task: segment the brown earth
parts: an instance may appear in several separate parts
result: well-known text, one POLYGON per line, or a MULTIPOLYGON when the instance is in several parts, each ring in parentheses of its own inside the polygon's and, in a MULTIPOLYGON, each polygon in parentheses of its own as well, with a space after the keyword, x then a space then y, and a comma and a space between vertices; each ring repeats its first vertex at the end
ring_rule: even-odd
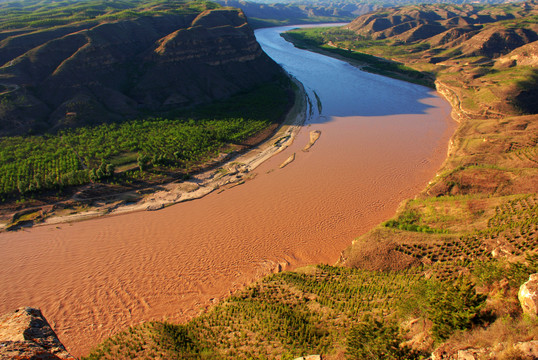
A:
POLYGON ((0 316, 0 358, 5 359, 51 360, 66 359, 75 359, 66 350, 39 309, 29 308, 19 308, 10 313, 0 316))

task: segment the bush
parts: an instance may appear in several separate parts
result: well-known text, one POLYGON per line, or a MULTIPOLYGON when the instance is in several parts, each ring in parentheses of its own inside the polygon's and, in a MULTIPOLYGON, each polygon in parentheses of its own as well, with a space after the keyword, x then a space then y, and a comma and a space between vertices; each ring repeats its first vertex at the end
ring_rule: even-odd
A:
POLYGON ((527 254, 524 263, 517 262, 513 263, 509 263, 497 260, 478 263, 473 270, 473 274, 477 280, 479 285, 484 285, 489 286, 498 281, 504 279, 508 280, 509 287, 518 288, 528 280, 529 275, 538 272, 538 254, 527 254))

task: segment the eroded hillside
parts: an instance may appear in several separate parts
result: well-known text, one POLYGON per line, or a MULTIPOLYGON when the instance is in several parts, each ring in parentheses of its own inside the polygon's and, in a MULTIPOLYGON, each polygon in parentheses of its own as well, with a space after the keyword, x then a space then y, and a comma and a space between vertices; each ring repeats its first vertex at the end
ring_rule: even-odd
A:
MULTIPOLYGON (((243 13, 238 9, 218 8, 217 4, 176 2, 154 3, 133 2, 129 4, 120 3, 124 9, 103 9, 103 14, 96 16, 88 9, 77 12, 77 4, 65 7, 65 18, 17 21, 17 16, 3 23, 0 35, 0 83, 2 87, 0 113, 0 136, 43 132, 65 127, 92 125, 135 117, 143 111, 153 111, 194 105, 228 97, 274 79, 281 71, 277 65, 265 55, 256 41, 243 13)), ((7 5, 3 10, 6 16, 15 11, 7 5)))
POLYGON ((168 1, 134 0, 109 3, 97 0, 50 2, 27 0, 21 2, 8 2, 0 4, 0 184, 1 220, 13 219, 13 213, 32 207, 41 212, 41 206, 70 198, 80 185, 90 185, 82 199, 113 195, 177 179, 202 168, 225 151, 228 156, 260 141, 271 134, 293 102, 290 82, 280 67, 263 52, 241 10, 221 7, 212 2, 173 0, 168 1))

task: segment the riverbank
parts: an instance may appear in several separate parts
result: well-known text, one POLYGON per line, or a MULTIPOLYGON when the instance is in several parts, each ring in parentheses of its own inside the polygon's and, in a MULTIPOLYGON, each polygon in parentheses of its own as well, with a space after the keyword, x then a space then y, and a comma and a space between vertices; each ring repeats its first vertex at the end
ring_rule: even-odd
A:
MULTIPOLYGON (((414 81, 406 76, 407 68, 416 73, 420 72, 433 81, 436 89, 452 106, 452 118, 458 122, 458 126, 450 141, 446 159, 443 165, 427 187, 417 197, 422 200, 433 197, 467 196, 471 197, 490 196, 508 196, 516 194, 535 193, 537 162, 532 158, 536 151, 536 143, 530 135, 536 127, 537 114, 520 115, 521 109, 514 105, 511 88, 515 84, 526 84, 532 82, 532 72, 528 68, 535 63, 520 54, 518 58, 524 65, 518 66, 514 63, 508 67, 506 57, 501 57, 497 60, 468 61, 465 57, 444 58, 442 62, 435 61, 435 66, 428 55, 416 50, 413 44, 393 44, 389 51, 384 42, 379 39, 367 54, 340 48, 331 41, 327 43, 319 39, 320 33, 310 30, 298 30, 282 35, 296 46, 343 60, 363 70, 368 70, 366 66, 384 63, 400 64, 405 71, 398 73, 397 68, 392 75, 408 81, 414 81), (494 102, 488 102, 483 94, 489 92, 499 98, 494 102), (461 74, 457 76, 453 75, 456 70, 461 74), (429 73, 423 69, 431 69, 429 73), (511 73, 513 78, 507 79, 511 73), (518 144, 515 150, 513 144, 518 144)), ((359 47, 368 44, 369 39, 363 39, 353 44, 359 47)), ((400 214, 408 212, 409 199, 400 209, 400 214)))
MULTIPOLYGON (((439 284, 453 284, 456 279, 468 281, 473 287, 468 296, 481 296, 488 299, 483 311, 475 313, 477 318, 486 313, 491 317, 479 326, 467 323, 455 329, 446 329, 446 334, 439 337, 436 319, 430 319, 431 314, 404 313, 397 316, 399 326, 411 332, 401 340, 419 350, 441 357, 453 358, 464 352, 475 354, 477 359, 502 357, 515 353, 526 356, 516 345, 536 336, 537 324, 528 324, 518 301, 518 289, 537 269, 535 257, 538 226, 538 181, 537 142, 534 136, 538 130, 538 117, 530 99, 536 70, 531 51, 517 49, 505 56, 496 55, 497 59, 465 57, 430 59, 428 52, 412 51, 414 44, 387 45, 379 41, 371 49, 364 45, 369 40, 362 39, 359 44, 376 56, 390 58, 419 71, 430 71, 437 90, 451 104, 453 117, 459 124, 451 139, 444 164, 423 191, 402 203, 395 217, 375 227, 366 234, 356 239, 342 254, 339 265, 372 272, 372 277, 379 272, 392 271, 402 276, 415 270, 432 285, 439 284), (410 326, 410 322, 423 324, 421 330, 410 326), (522 93, 529 97, 526 104, 521 102, 522 93), (515 334, 508 338, 502 332, 515 334)), ((454 318, 459 309, 453 308, 447 316, 454 318)), ((422 295, 415 294, 421 301, 432 301, 422 295)), ((404 287, 410 287, 413 281, 406 279, 404 287)), ((466 51, 471 52, 474 47, 468 46, 466 51)), ((448 305, 453 306, 454 298, 448 305)))
POLYGON ((80 196, 76 193, 68 200, 37 208, 31 208, 16 212, 10 216, 3 216, 7 221, 0 222, 0 230, 15 230, 22 227, 50 225, 86 220, 98 217, 123 214, 139 211, 155 211, 177 203, 199 199, 215 191, 224 191, 226 187, 241 185, 252 178, 252 171, 265 161, 288 147, 293 141, 302 124, 306 121, 308 101, 301 83, 293 79, 296 100, 277 129, 270 132, 269 137, 254 147, 238 155, 222 154, 219 158, 213 159, 204 166, 210 170, 198 172, 186 181, 175 181, 111 195, 88 199, 80 196))
POLYGON ((328 56, 344 61, 364 71, 424 86, 435 88, 433 76, 413 69, 402 64, 380 57, 374 56, 364 53, 356 52, 346 48, 341 48, 331 42, 327 44, 320 43, 316 43, 300 36, 300 32, 292 32, 283 32, 282 37, 296 46, 296 47, 328 56))

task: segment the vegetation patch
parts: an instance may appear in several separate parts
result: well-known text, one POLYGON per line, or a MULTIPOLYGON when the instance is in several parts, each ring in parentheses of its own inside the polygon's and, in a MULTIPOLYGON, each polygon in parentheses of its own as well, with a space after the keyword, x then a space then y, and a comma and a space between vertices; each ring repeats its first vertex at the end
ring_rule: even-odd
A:
POLYGON ((425 224, 420 224, 420 216, 417 212, 410 211, 409 212, 403 213, 399 215, 398 219, 393 220, 389 220, 383 223, 383 226, 390 228, 396 228, 400 230, 413 231, 417 232, 430 233, 447 233, 447 230, 434 229, 425 224))
MULTIPOLYGON (((148 323, 131 328, 108 339, 91 352, 85 359, 110 359, 168 357, 227 359, 266 359, 273 358, 290 359, 308 354, 322 354, 329 359, 344 355, 351 359, 420 359, 426 354, 405 342, 414 334, 400 324, 405 320, 424 317, 429 325, 424 329, 431 332, 431 341, 442 341, 463 330, 477 329, 494 319, 485 307, 486 294, 478 292, 476 283, 484 284, 478 274, 459 277, 455 275, 445 280, 427 279, 423 276, 435 269, 431 266, 417 267, 404 271, 384 272, 322 265, 311 268, 272 275, 243 290, 186 324, 148 323)), ((535 268, 518 262, 519 272, 507 274, 503 277, 526 277, 535 268)))
POLYGON ((241 145, 244 141, 281 120, 288 108, 290 101, 289 83, 286 79, 281 82, 265 85, 251 92, 233 97, 225 101, 188 110, 177 111, 161 116, 123 122, 61 131, 59 133, 36 136, 0 138, 0 197, 2 201, 35 196, 44 191, 60 191, 66 187, 96 182, 109 182, 126 184, 154 177, 165 177, 172 173, 183 176, 221 152, 241 145))

